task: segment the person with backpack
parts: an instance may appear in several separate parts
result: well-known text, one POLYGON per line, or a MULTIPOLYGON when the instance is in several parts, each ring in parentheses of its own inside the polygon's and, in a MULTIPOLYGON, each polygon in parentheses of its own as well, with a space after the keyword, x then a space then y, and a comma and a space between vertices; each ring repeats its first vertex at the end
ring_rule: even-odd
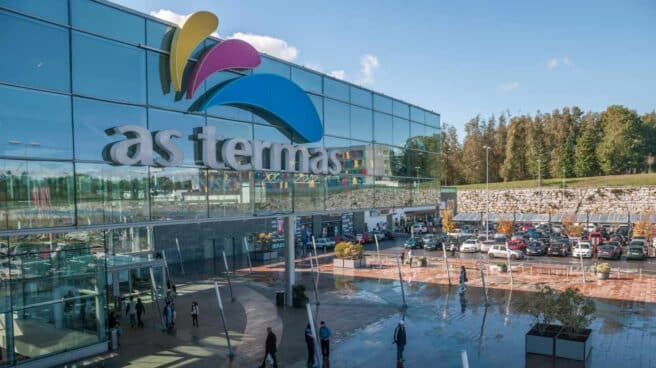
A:
POLYGON ((191 308, 192 324, 193 326, 198 327, 199 327, 198 323, 199 307, 197 302, 195 301, 193 301, 191 308))
POLYGON ((135 308, 136 309, 137 325, 139 328, 143 328, 144 326, 142 319, 142 315, 145 314, 145 307, 140 298, 137 298, 137 302, 135 308))
POLYGON ((397 346, 397 362, 403 362, 403 354, 406 343, 406 332, 403 320, 400 320, 394 332, 394 342, 397 346))

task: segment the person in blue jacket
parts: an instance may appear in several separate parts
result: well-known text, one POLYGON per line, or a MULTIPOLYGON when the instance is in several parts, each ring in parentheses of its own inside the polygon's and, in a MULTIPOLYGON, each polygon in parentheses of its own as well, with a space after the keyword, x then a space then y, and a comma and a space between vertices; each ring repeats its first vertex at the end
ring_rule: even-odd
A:
POLYGON ((321 321, 320 324, 319 334, 321 346, 321 351, 324 361, 329 360, 330 348, 330 341, 331 333, 330 329, 326 326, 325 321, 321 321))

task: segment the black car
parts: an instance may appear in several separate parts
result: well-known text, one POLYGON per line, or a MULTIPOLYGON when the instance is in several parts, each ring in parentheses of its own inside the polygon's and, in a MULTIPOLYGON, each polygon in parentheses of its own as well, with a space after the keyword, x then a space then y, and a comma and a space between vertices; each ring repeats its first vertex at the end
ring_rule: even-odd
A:
POLYGON ((539 242, 531 242, 526 249, 526 254, 528 255, 537 256, 541 256, 545 255, 545 248, 543 244, 539 242))
POLYGON ((621 249, 619 245, 613 244, 603 244, 599 247, 598 254, 598 258, 603 259, 620 259, 621 255, 621 249))
POLYGON ((553 243, 553 245, 552 243, 548 249, 547 254, 547 255, 552 256, 566 256, 569 254, 569 250, 568 246, 562 243, 553 243))

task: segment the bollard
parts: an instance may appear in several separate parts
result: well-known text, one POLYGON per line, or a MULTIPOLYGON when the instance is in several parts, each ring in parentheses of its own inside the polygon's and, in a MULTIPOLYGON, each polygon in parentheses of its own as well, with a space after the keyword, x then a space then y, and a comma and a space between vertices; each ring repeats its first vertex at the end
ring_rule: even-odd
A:
POLYGON ((215 282, 214 285, 215 292, 219 308, 221 321, 223 325, 229 353, 229 358, 231 362, 234 358, 234 354, 232 350, 231 342, 229 334, 227 327, 226 322, 221 296, 219 291, 219 287, 217 282, 215 282))
POLYGON ((407 308, 407 307, 404 290, 403 281, 402 276, 400 263, 400 259, 397 259, 397 264, 399 276, 399 278, 402 294, 403 304, 402 306, 404 309, 407 308))

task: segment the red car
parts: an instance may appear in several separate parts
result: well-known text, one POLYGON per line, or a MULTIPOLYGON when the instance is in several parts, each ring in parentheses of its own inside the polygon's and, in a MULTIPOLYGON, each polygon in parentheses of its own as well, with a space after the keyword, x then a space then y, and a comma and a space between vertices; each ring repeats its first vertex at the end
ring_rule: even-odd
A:
POLYGON ((525 240, 523 239, 514 239, 516 240, 511 240, 508 245, 509 249, 514 250, 518 250, 523 251, 527 248, 527 244, 525 240))

